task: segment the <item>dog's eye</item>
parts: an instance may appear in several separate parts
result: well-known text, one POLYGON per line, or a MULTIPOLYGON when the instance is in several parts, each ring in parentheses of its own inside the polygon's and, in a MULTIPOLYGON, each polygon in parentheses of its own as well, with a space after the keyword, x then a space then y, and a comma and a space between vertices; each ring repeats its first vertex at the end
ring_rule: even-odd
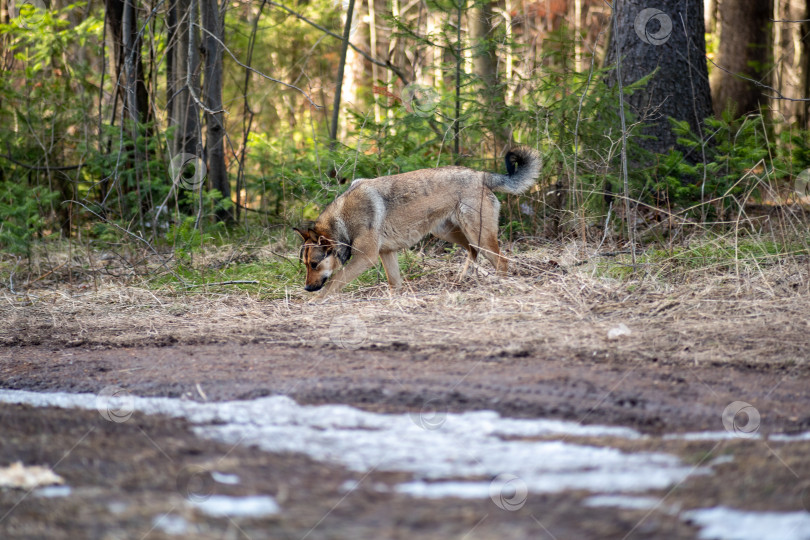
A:
POLYGON ((310 266, 312 269, 316 269, 319 263, 317 262, 312 262, 311 261, 310 266))

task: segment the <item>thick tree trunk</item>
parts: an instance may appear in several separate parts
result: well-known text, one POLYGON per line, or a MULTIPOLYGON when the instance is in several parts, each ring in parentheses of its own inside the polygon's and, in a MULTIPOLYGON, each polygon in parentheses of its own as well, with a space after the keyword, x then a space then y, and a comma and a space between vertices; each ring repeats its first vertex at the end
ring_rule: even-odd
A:
MULTIPOLYGON (((770 50, 770 38, 769 23, 773 10, 770 0, 720 0, 718 14, 720 32, 719 46, 716 63, 723 69, 715 69, 712 74, 711 84, 715 115, 719 115, 729 108, 736 114, 743 114, 758 110, 764 101, 761 87, 736 75, 760 81, 769 70, 768 62, 770 50)), ((767 85, 770 81, 761 81, 767 85)))
MULTIPOLYGON (((688 122, 694 132, 701 133, 703 120, 712 114, 712 103, 705 54, 703 0, 615 0, 618 26, 612 28, 605 65, 615 66, 617 43, 622 56, 622 80, 625 88, 658 68, 658 71, 645 88, 625 97, 625 103, 636 119, 648 124, 641 133, 655 139, 637 139, 637 143, 651 152, 664 153, 675 147, 676 138, 671 129, 668 117, 688 122)), ((609 84, 616 84, 616 74, 613 70, 607 79, 609 84)), ((692 156, 696 161, 701 156, 692 156)))
MULTIPOLYGON (((207 129, 206 144, 208 163, 208 174, 212 189, 218 190, 224 198, 229 199, 231 194, 225 159, 224 135, 225 137, 224 115, 222 111, 223 57, 223 48, 221 44, 223 37, 223 15, 220 10, 217 0, 202 0, 201 8, 203 33, 203 48, 205 60, 205 105, 211 112, 205 112, 207 129)), ((217 212, 217 219, 230 221, 234 217, 228 209, 217 212)))

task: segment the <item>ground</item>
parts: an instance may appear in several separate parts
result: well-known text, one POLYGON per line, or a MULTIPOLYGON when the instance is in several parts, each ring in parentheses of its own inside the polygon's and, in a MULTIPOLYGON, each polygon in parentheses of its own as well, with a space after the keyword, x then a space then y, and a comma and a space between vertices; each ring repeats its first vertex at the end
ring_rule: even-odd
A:
POLYGON ((656 538, 696 538, 699 528, 681 515, 690 509, 720 506, 751 511, 810 511, 810 440, 787 441, 779 436, 810 432, 810 313, 807 258, 722 268, 670 269, 664 264, 643 266, 630 276, 607 273, 601 259, 577 265, 575 253, 516 253, 511 275, 501 280, 485 271, 456 282, 457 259, 423 261, 428 271, 392 295, 383 284, 366 286, 322 302, 311 302, 296 290, 277 300, 226 285, 175 292, 130 283, 49 287, 5 296, 0 333, 0 387, 7 389, 96 393, 114 386, 136 396, 174 397, 206 403, 284 395, 307 405, 343 404, 374 412, 415 414, 426 421, 465 411, 494 410, 503 417, 560 419, 585 424, 632 427, 643 437, 563 437, 579 443, 617 448, 626 452, 664 451, 697 468, 711 464, 711 474, 695 474, 674 486, 645 493, 661 502, 652 510, 587 505, 588 490, 529 494, 520 510, 506 511, 487 499, 409 497, 390 488, 409 479, 406 473, 381 470, 358 472, 296 452, 277 453, 200 438, 186 420, 136 413, 124 423, 109 422, 95 411, 0 404, 0 467, 16 462, 50 465, 74 491, 70 497, 38 498, 19 489, 0 489, 0 538, 656 538), (239 485, 215 485, 218 494, 272 494, 284 510, 276 516, 255 519, 209 518, 188 506, 187 475, 195 467, 239 476, 239 485), (735 401, 752 406, 759 419, 735 418, 731 430, 722 416, 735 401), (180 515, 193 527, 173 535, 159 520, 164 515, 180 515), (701 431, 729 434, 702 439, 682 435, 701 431), (733 435, 738 424, 758 438, 733 435))

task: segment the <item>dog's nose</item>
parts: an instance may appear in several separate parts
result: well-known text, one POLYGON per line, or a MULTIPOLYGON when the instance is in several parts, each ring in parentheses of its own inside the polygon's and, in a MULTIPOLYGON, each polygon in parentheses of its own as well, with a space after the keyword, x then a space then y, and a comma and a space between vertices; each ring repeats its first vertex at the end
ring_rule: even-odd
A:
POLYGON ((314 285, 306 284, 308 285, 305 285, 304 289, 309 292, 313 292, 318 290, 322 288, 322 284, 314 285))

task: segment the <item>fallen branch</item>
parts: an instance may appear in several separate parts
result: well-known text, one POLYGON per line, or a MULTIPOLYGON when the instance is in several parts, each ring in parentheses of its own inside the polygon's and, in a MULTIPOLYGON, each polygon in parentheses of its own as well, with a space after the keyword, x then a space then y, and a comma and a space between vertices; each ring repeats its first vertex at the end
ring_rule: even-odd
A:
POLYGON ((191 288, 205 286, 230 285, 239 284, 259 284, 259 282, 255 280, 235 280, 229 281, 210 283, 192 284, 186 284, 185 287, 187 288, 191 288))

